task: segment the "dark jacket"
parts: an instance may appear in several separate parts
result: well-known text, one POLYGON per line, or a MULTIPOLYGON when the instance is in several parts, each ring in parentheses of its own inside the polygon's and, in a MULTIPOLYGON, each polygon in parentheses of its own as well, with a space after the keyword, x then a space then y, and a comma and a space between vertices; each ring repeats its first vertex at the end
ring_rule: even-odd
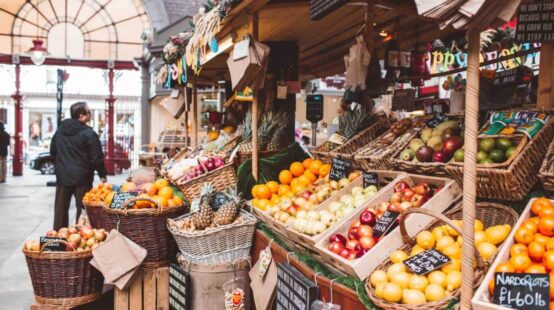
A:
POLYGON ((7 156, 8 154, 8 147, 10 144, 10 136, 6 131, 2 130, 0 130, 0 156, 7 156))
POLYGON ((62 122, 60 127, 53 136, 50 148, 50 154, 54 158, 56 175, 58 185, 71 186, 90 186, 93 181, 95 169, 101 178, 106 177, 107 173, 104 164, 104 157, 101 144, 98 135, 94 132, 92 128, 74 119, 67 119, 62 122))

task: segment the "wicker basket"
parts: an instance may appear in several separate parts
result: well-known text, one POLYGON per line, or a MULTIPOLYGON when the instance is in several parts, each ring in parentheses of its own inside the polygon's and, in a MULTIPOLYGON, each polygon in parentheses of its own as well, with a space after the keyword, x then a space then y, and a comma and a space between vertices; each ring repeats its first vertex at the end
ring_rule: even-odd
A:
MULTIPOLYGON (((489 203, 476 203, 476 218, 483 222, 485 228, 502 224, 508 224, 513 227, 519 218, 518 214, 512 209, 499 204, 489 203)), ((420 310, 437 309, 444 309, 451 300, 459 297, 461 291, 460 287, 444 298, 434 302, 429 302, 422 305, 410 305, 388 302, 376 296, 375 291, 368 279, 366 281, 366 292, 375 305, 384 309, 420 310)), ((445 223, 451 226, 461 235, 461 230, 450 221, 453 220, 461 220, 463 215, 462 202, 455 207, 444 215, 437 213, 430 209, 414 208, 408 209, 404 214, 404 218, 411 213, 419 213, 429 215, 438 219, 424 229, 430 230, 445 223)), ((474 286, 478 287, 487 271, 489 264, 494 260, 494 256, 489 262, 484 262, 476 251, 477 267, 474 274, 474 286)), ((400 229, 405 243, 400 249, 409 253, 416 243, 416 237, 410 238, 407 234, 403 219, 401 221, 400 229)), ((389 258, 378 266, 375 270, 386 270, 392 263, 389 258)))
POLYGON ((231 184, 236 184, 237 178, 234 163, 231 162, 221 167, 190 180, 186 181, 182 178, 178 179, 175 184, 189 201, 190 202, 200 195, 203 185, 208 182, 213 184, 215 190, 219 191, 224 189, 231 184))
MULTIPOLYGON (((97 299, 101 296, 104 279, 101 273, 93 267, 89 263, 92 258, 92 251, 76 252, 43 252, 44 247, 49 244, 47 243, 42 246, 40 251, 33 251, 23 250, 26 260, 32 283, 36 301, 41 304, 68 307, 74 306, 90 302, 97 299)), ((62 240, 56 242, 66 243, 62 240)))
POLYGON ((364 147, 354 154, 354 159, 357 165, 366 170, 396 170, 394 164, 393 158, 396 158, 409 142, 412 139, 418 134, 419 130, 411 129, 398 137, 396 137, 389 131, 364 147), (385 141, 389 141, 391 143, 385 143, 385 141))
POLYGON ((310 151, 311 153, 315 158, 320 160, 325 163, 330 163, 332 160, 332 156, 331 158, 330 152, 334 150, 340 146, 339 144, 332 143, 329 141, 325 141, 325 142, 318 146, 314 148, 310 151))
MULTIPOLYGON (((233 261, 240 258, 249 258, 256 224, 256 218, 245 211, 241 209, 240 216, 244 220, 240 223, 235 223, 228 225, 220 226, 212 229, 188 232, 178 230, 168 224, 167 227, 175 239, 182 255, 188 260, 196 263, 205 264, 212 264, 233 261)), ((187 218, 192 215, 188 214, 175 219, 176 220, 187 218)))
POLYGON ((142 266, 146 268, 157 268, 167 266, 170 261, 174 259, 177 252, 175 242, 166 228, 166 220, 170 218, 175 218, 185 213, 186 208, 183 206, 179 207, 163 208, 150 198, 144 197, 136 197, 128 200, 123 204, 121 209, 111 209, 107 206, 104 206, 105 217, 108 230, 116 229, 121 233, 131 240, 147 250, 147 256, 143 262, 142 266), (137 201, 148 201, 156 204, 157 208, 135 209, 129 209, 130 204, 137 201))
MULTIPOLYGON (((499 164, 481 165, 477 165, 477 196, 483 198, 516 201, 521 200, 532 188, 538 179, 539 170, 547 149, 554 136, 554 122, 550 120, 530 142, 523 146, 519 153, 508 163, 499 164)), ((460 163, 447 164, 446 170, 459 184, 463 184, 463 165, 460 163)))
POLYGON ((83 202, 86 212, 90 222, 90 224, 93 228, 100 229, 107 229, 104 213, 103 206, 104 204, 100 202, 92 203, 85 203, 83 202))
POLYGON ((539 173, 539 177, 542 183, 545 190, 550 192, 554 192, 554 142, 553 140, 548 149, 548 151, 540 169, 539 173))

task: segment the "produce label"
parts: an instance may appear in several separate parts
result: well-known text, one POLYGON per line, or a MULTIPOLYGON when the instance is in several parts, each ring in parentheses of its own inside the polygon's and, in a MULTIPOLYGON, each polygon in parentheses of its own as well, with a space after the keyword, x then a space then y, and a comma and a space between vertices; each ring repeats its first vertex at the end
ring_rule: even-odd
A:
POLYGON ((380 237, 386 235, 396 223, 396 219, 400 216, 400 212, 393 211, 389 211, 387 210, 379 219, 373 228, 373 233, 375 237, 380 237))
POLYGON ((345 160, 344 160, 337 158, 333 158, 332 161, 332 165, 331 170, 329 175, 329 179, 337 181, 343 178, 347 178, 349 173, 350 173, 351 163, 345 160))
POLYGON ((505 273, 495 272, 494 303, 503 306, 515 309, 538 310, 543 309, 548 310, 550 302, 550 282, 548 274, 535 274, 513 273, 505 273))
POLYGON ((66 238, 52 237, 41 236, 40 239, 40 247, 42 248, 43 245, 49 242, 51 242, 46 246, 45 246, 43 251, 46 252, 55 252, 66 251, 66 246, 64 243, 60 242, 55 242, 58 241, 62 240, 67 242, 66 238))
POLYGON ((110 205, 111 210, 112 209, 121 209, 123 203, 129 199, 136 197, 139 194, 135 192, 119 192, 114 195, 114 196, 110 205))
POLYGON ((442 123, 449 120, 448 116, 442 113, 435 113, 431 119, 425 122, 426 124, 429 128, 434 128, 441 123, 442 123))
POLYGON ((445 264, 451 261, 449 257, 446 256, 434 249, 429 249, 403 261, 404 264, 414 273, 418 275, 424 275, 437 269, 438 269, 445 264))
POLYGON ((180 268, 177 264, 171 263, 169 267, 169 308, 173 310, 186 310, 190 309, 188 297, 190 288, 190 275, 180 268))
POLYGON ((549 42, 554 42, 554 3, 521 4, 519 8, 515 39, 520 42, 540 42, 544 43, 549 42))
POLYGON ((309 310, 313 302, 318 298, 319 294, 318 286, 289 264, 279 263, 277 267, 277 287, 276 310, 287 310, 291 309, 296 310, 309 310))
POLYGON ((364 188, 366 188, 372 185, 376 186, 379 190, 379 177, 378 173, 368 172, 364 171, 363 174, 363 180, 364 188))
POLYGON ((310 20, 319 20, 331 13, 345 4, 349 0, 310 0, 310 20))

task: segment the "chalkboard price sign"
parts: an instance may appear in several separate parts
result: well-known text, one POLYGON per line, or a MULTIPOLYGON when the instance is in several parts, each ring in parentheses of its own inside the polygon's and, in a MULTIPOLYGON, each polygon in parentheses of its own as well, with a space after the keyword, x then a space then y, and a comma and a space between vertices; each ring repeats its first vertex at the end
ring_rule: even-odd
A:
POLYGON ((434 128, 441 123, 449 120, 449 117, 446 115, 442 113, 434 113, 433 117, 427 121, 426 120, 426 125, 431 128, 434 128))
POLYGON ((114 195, 114 196, 110 205, 111 210, 112 209, 121 209, 124 202, 130 199, 135 197, 139 194, 135 192, 119 192, 114 195))
POLYGON ((513 273, 507 273, 497 272, 495 275, 495 282, 493 298, 495 303, 499 305, 515 309, 538 310, 548 310, 550 302, 550 282, 548 274, 535 274, 513 273))
POLYGON ((517 67, 516 69, 504 70, 505 71, 495 72, 495 76, 493 82, 493 86, 498 86, 513 85, 517 83, 517 67))
POLYGON ((173 310, 187 310, 190 308, 188 299, 190 288, 190 278, 189 274, 182 270, 177 264, 171 263, 169 267, 169 308, 173 310))
POLYGON ((520 42, 540 42, 545 43, 550 42, 554 42, 554 2, 542 3, 524 4, 520 5, 518 16, 515 39, 520 42))
POLYGON ((329 179, 337 181, 343 178, 348 178, 348 174, 350 173, 351 163, 345 160, 337 158, 333 158, 332 161, 332 165, 331 170, 329 175, 329 179))
POLYGON ((289 264, 279 263, 277 266, 277 287, 276 310, 287 310, 291 309, 298 310, 309 310, 313 301, 319 298, 319 291, 317 285, 289 264))
POLYGON ((378 173, 368 172, 364 171, 362 175, 363 176, 363 180, 364 188, 366 188, 372 185, 377 186, 375 187, 379 188, 379 177, 378 173))
POLYGON ((310 0, 310 20, 319 20, 331 13, 349 1, 347 0, 310 0))
POLYGON ((41 249, 44 244, 49 243, 47 246, 45 246, 43 251, 48 252, 55 252, 66 251, 67 249, 66 244, 62 242, 56 242, 59 241, 67 241, 66 238, 52 237, 41 236, 39 241, 41 249))
POLYGON ((434 249, 429 249, 403 261, 404 264, 414 273, 418 275, 424 275, 435 270, 439 268, 450 261, 451 259, 434 249))
POLYGON ((373 228, 373 232, 374 236, 379 237, 385 235, 391 230, 394 225, 396 225, 396 221, 400 214, 400 212, 393 211, 389 211, 387 210, 379 219, 373 228))

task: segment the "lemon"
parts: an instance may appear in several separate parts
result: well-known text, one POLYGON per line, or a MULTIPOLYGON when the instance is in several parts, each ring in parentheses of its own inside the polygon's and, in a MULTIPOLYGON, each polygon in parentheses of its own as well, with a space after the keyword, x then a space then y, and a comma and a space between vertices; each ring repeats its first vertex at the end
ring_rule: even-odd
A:
MULTIPOLYGON (((459 235, 453 228, 448 225, 447 224, 446 229, 447 231, 450 236, 455 237, 459 235)), ((458 220, 453 220, 454 224, 455 225, 459 228, 462 229, 462 221, 458 220)))
POLYGON ((460 271, 452 271, 446 274, 446 289, 449 291, 453 291, 461 286, 462 279, 462 275, 460 271))
POLYGON ((485 232, 487 237, 487 241, 493 244, 494 245, 498 245, 504 241, 507 237, 511 230, 511 226, 509 225, 498 225, 488 228, 485 232))
POLYGON ((392 274, 392 278, 391 276, 390 282, 398 284, 402 289, 408 288, 409 280, 410 280, 410 276, 408 273, 404 272, 400 273, 398 273, 392 274))
POLYGON ((390 260, 394 263, 399 263, 403 261, 408 258, 408 256, 404 251, 400 250, 394 250, 390 255, 390 260))
POLYGON ((413 256, 418 254, 426 250, 424 249, 418 245, 415 245, 412 249, 410 253, 410 256, 413 256))
POLYGON ((443 288, 446 287, 446 274, 441 271, 436 270, 429 273, 427 277, 430 284, 436 284, 442 286, 443 288))
POLYGON ((416 238, 417 244, 418 245, 425 250, 433 248, 435 244, 435 238, 431 232, 427 231, 423 231, 418 234, 416 238))
POLYGON ((378 283, 385 282, 385 283, 388 282, 388 278, 386 272, 385 272, 381 270, 376 270, 378 271, 373 272, 371 276, 370 277, 370 281, 373 286, 376 287, 378 283))
POLYGON ((422 292, 418 290, 408 289, 404 289, 402 293, 402 302, 403 304, 414 305, 421 305, 426 303, 426 300, 425 296, 422 292))
POLYGON ((399 302, 402 298, 402 289, 398 284, 394 283, 388 283, 384 285, 382 294, 382 298, 387 301, 392 302, 399 302))
POLYGON ((444 288, 441 285, 437 284, 431 284, 426 287, 425 292, 425 296, 427 300, 427 301, 432 302, 439 300, 445 297, 446 295, 444 288))
POLYGON ((482 243, 487 241, 487 236, 485 232, 481 231, 476 231, 474 237, 474 242, 475 246, 477 246, 482 243))
POLYGON ((452 243, 454 244, 451 244, 442 249, 440 252, 445 255, 452 259, 461 259, 461 254, 462 256, 461 250, 461 246, 456 243, 452 243))
POLYGON ((413 274, 415 275, 411 275, 408 285, 409 288, 411 289, 415 289, 423 292, 427 286, 428 285, 428 281, 426 277, 424 276, 420 276, 413 274))
POLYGON ((460 271, 461 269, 461 260, 459 259, 452 259, 451 262, 450 262, 446 264, 441 267, 441 271, 442 271, 447 274, 452 271, 460 271))
POLYGON ((474 230, 475 232, 479 231, 483 231, 484 229, 484 225, 480 220, 476 219, 474 225, 474 230))
POLYGON ((448 236, 448 232, 447 231, 446 226, 442 225, 444 226, 440 226, 433 228, 432 233, 436 240, 440 239, 441 237, 448 236))
POLYGON ((375 288, 375 295, 379 298, 383 299, 383 294, 384 288, 387 283, 388 282, 380 282, 379 284, 378 282, 375 288))
POLYGON ((391 280, 393 275, 399 273, 404 273, 406 272, 406 268, 404 264, 402 263, 395 263, 389 267, 386 273, 389 280, 390 282, 391 280))
POLYGON ((448 246, 455 243, 454 239, 450 236, 444 236, 438 239, 437 240, 435 248, 439 251, 448 246))
POLYGON ((456 240, 457 244, 461 247, 463 243, 463 239, 462 236, 458 236, 456 240))
POLYGON ((498 249, 497 248, 494 244, 487 242, 482 242, 477 248, 483 260, 489 261, 496 254, 498 249))

